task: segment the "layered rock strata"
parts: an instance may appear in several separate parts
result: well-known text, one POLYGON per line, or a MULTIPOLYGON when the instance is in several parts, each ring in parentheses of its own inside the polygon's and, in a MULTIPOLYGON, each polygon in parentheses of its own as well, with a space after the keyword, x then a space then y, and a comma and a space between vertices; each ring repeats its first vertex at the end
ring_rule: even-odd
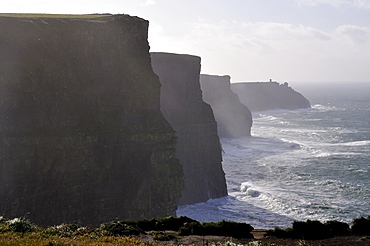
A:
POLYGON ((276 82, 246 82, 244 83, 232 83, 231 88, 239 97, 241 102, 245 105, 252 111, 260 111, 278 109, 286 109, 291 110, 303 108, 311 108, 310 103, 303 95, 289 87, 288 83, 280 84, 276 82))
POLYGON ((161 109, 163 114, 173 127, 178 133, 178 144, 176 148, 176 155, 183 167, 185 175, 185 189, 180 200, 180 205, 197 203, 206 201, 213 198, 218 198, 227 195, 225 176, 221 165, 222 159, 221 147, 217 133, 217 127, 211 107, 202 100, 202 94, 199 81, 200 71, 200 58, 195 56, 164 53, 151 53, 153 70, 159 77, 162 84, 161 93, 161 109))
POLYGON ((218 135, 222 138, 234 138, 246 136, 251 136, 252 118, 251 113, 247 107, 241 103, 237 95, 231 91, 230 76, 226 75, 224 76, 208 75, 202 74, 200 77, 201 88, 203 93, 203 99, 206 103, 210 104, 213 110, 218 127, 218 135))
POLYGON ((24 216, 40 225, 53 225, 63 223, 97 224, 117 219, 128 219, 133 220, 174 215, 183 187, 183 169, 175 157, 176 133, 160 112, 160 83, 157 76, 152 72, 147 36, 148 22, 142 19, 125 15, 90 16, 36 15, 5 15, 0 15, 0 209, 0 215, 10 218, 24 216))

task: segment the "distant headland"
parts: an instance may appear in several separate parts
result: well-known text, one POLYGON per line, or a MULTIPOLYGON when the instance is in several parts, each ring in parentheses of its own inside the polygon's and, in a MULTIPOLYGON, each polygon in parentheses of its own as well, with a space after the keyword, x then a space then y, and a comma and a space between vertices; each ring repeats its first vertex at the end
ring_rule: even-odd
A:
POLYGON ((271 80, 268 82, 242 82, 232 83, 231 88, 239 97, 240 101, 245 105, 252 111, 259 111, 279 109, 286 109, 291 110, 311 107, 310 102, 300 93, 296 91, 289 86, 287 82, 280 84, 277 82, 271 80))

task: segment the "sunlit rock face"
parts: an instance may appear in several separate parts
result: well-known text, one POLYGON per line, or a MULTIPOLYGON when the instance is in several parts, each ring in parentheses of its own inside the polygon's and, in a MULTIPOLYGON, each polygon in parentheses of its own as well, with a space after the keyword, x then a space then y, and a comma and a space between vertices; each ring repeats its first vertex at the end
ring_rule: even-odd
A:
POLYGON ((230 76, 226 75, 225 76, 207 75, 202 74, 200 77, 201 88, 203 93, 203 98, 206 103, 210 104, 213 110, 218 127, 218 133, 220 138, 234 138, 246 136, 251 136, 252 117, 251 113, 247 107, 240 102, 238 97, 235 93, 231 91, 230 82, 230 76))
POLYGON ((247 82, 245 83, 232 83, 231 88, 239 97, 241 102, 245 105, 252 111, 258 111, 278 109, 287 109, 291 110, 303 108, 311 108, 310 103, 303 95, 289 87, 288 83, 280 84, 276 82, 247 82))
POLYGON ((202 100, 202 94, 199 81, 200 71, 200 58, 195 56, 164 53, 151 53, 153 70, 159 77, 162 84, 161 93, 161 109, 163 114, 173 127, 178 133, 178 144, 176 148, 176 155, 184 169, 185 177, 185 189, 180 200, 180 205, 197 203, 206 201, 213 198, 218 198, 227 195, 225 176, 221 165, 222 159, 221 147, 217 133, 217 125, 211 107, 202 100))
POLYGON ((118 219, 141 219, 174 215, 183 187, 183 169, 175 157, 176 133, 160 111, 160 82, 152 70, 147 39, 148 21, 125 15, 103 16, 43 16, 31 16, 13 15, 12 17, 0 16, 0 208, 0 215, 10 218, 23 215, 39 225, 53 225, 63 223, 97 224, 118 219))

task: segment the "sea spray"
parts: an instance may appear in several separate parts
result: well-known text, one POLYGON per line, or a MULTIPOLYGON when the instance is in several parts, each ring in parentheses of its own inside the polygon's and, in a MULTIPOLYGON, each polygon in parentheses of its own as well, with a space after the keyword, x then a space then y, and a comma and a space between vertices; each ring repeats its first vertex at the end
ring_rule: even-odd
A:
POLYGON ((333 93, 323 94, 312 94, 310 100, 314 105, 312 109, 290 111, 286 110, 267 111, 254 113, 254 124, 252 130, 252 137, 233 139, 222 139, 223 155, 223 167, 226 174, 229 196, 199 204, 179 208, 178 215, 186 215, 201 221, 216 221, 222 219, 249 223, 256 228, 290 227, 293 220, 318 220, 324 222, 330 220, 335 220, 351 223, 353 218, 366 217, 370 214, 370 182, 368 178, 370 171, 370 134, 369 130, 370 114, 370 99, 365 92, 360 91, 353 97, 348 97, 345 92, 337 94, 333 93))

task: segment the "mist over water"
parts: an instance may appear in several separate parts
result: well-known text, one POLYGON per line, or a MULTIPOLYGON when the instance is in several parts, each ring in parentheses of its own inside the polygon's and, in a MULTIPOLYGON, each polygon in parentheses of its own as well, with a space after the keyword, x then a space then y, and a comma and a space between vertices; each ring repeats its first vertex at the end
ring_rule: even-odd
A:
POLYGON ((290 227, 293 220, 338 220, 351 223, 354 218, 370 215, 370 138, 370 98, 368 94, 370 86, 352 85, 351 91, 344 84, 336 92, 333 87, 314 87, 298 90, 309 99, 314 108, 293 111, 281 110, 255 112, 252 133, 253 137, 221 140, 223 148, 223 167, 226 174, 229 196, 224 198, 212 200, 208 202, 179 208, 178 215, 186 215, 201 221, 217 221, 222 219, 249 223, 256 228, 290 227))

